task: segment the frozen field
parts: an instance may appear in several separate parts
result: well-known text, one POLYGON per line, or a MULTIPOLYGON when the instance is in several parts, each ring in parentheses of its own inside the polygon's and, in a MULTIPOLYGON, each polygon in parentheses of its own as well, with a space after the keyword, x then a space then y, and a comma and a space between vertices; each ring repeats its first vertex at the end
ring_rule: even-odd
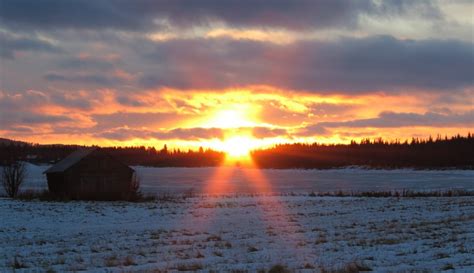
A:
MULTIPOLYGON (((314 170, 266 170, 226 167, 216 168, 157 168, 134 166, 140 178, 142 191, 146 193, 183 193, 191 190, 197 193, 253 193, 272 192, 281 193, 287 192, 308 193, 312 191, 377 191, 409 189, 418 191, 459 188, 469 190, 474 190, 474 171, 462 170, 430 171, 416 171, 404 169, 400 170, 372 170, 356 169, 314 170)), ((47 188, 46 178, 42 173, 49 166, 35 166, 28 163, 28 174, 24 189, 33 189, 38 190, 47 188)))
POLYGON ((197 197, 145 203, 101 202, 52 202, 0 200, 0 272, 167 272, 186 271, 213 272, 255 272, 260 269, 267 269, 276 264, 284 265, 296 272, 318 272, 321 268, 333 270, 353 262, 377 272, 474 272, 474 197, 446 198, 358 198, 291 196, 241 196, 237 197, 197 197))
MULTIPOLYGON (((474 197, 430 198, 399 198, 310 197, 309 192, 348 191, 427 190, 474 189, 474 171, 451 170, 447 171, 380 170, 347 169, 331 170, 264 170, 226 167, 222 168, 157 168, 135 167, 140 178, 143 192, 168 197, 164 200, 142 203, 108 202, 53 202, 0 200, 0 272, 168 272, 189 271, 212 272, 256 272, 269 269, 276 264, 284 265, 294 272, 328 272, 350 266, 380 272, 474 272, 474 197), (176 197, 175 193, 185 193, 189 198, 176 197)), ((28 174, 24 189, 40 190, 48 188, 43 173, 47 166, 28 165, 28 174)))

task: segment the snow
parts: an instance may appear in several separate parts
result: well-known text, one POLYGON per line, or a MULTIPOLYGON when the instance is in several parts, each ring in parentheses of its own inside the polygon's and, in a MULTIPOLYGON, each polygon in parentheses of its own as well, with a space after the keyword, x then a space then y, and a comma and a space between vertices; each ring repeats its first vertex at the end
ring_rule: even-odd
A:
MULTIPOLYGON (((474 171, 460 170, 431 171, 397 170, 367 170, 356 168, 329 170, 264 170, 226 167, 220 168, 151 168, 135 166, 141 180, 143 192, 157 194, 161 199, 145 203, 76 201, 66 202, 23 201, 0 198, 0 272, 174 272, 183 271, 214 272, 255 272, 261 269, 267 270, 276 264, 281 264, 296 272, 315 272, 336 269, 355 263, 371 268, 375 272, 437 272, 454 268, 455 272, 474 272, 474 197, 377 198, 357 197, 315 197, 307 195, 313 191, 380 191, 405 189, 418 190, 474 189, 474 171)), ((28 174, 23 190, 39 190, 48 188, 43 173, 49 167, 27 164, 28 174)))
MULTIPOLYGON (((191 190, 199 192, 213 181, 219 184, 223 179, 232 186, 232 190, 237 193, 255 193, 255 188, 251 185, 266 183, 270 185, 264 189, 258 188, 258 194, 262 191, 307 193, 313 191, 325 192, 330 191, 379 191, 408 189, 413 190, 443 190, 455 188, 474 190, 474 170, 419 170, 415 171, 407 169, 395 170, 370 170, 358 168, 354 168, 323 170, 299 170, 295 169, 279 170, 268 169, 264 170, 229 167, 209 168, 160 168, 133 166, 141 180, 142 191, 146 193, 183 193, 191 190)), ((31 189, 36 190, 47 189, 46 177, 41 173, 51 166, 36 166, 28 163, 28 174, 23 189, 31 189)))
POLYGON ((166 200, 142 203, 110 202, 47 202, 0 199, 0 272, 13 272, 15 258, 17 262, 16 272, 69 272, 73 271, 90 272, 173 272, 195 269, 199 272, 241 270, 252 272, 279 264, 285 265, 296 272, 318 272, 320 268, 337 268, 352 262, 364 264, 377 272, 438 272, 452 267, 458 272, 474 272, 474 197, 442 198, 384 198, 312 197, 305 195, 236 195, 236 196, 176 198, 166 200))

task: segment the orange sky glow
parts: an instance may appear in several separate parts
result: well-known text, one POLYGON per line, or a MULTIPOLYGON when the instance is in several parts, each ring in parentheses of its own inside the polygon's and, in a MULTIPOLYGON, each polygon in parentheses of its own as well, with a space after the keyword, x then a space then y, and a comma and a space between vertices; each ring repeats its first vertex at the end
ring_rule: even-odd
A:
MULTIPOLYGON (((450 126, 436 127, 420 125, 382 128, 374 126, 366 126, 358 128, 343 125, 332 128, 328 133, 317 132, 312 135, 305 132, 307 127, 319 123, 369 119, 376 117, 387 109, 394 112, 408 112, 423 115, 433 97, 429 95, 417 98, 407 95, 392 96, 381 94, 372 94, 356 96, 304 94, 262 86, 236 90, 232 89, 203 92, 196 92, 173 90, 149 90, 139 98, 144 105, 128 107, 118 104, 113 97, 113 90, 102 90, 102 102, 87 110, 71 112, 67 107, 45 104, 35 109, 39 113, 55 116, 64 115, 71 117, 71 121, 66 121, 61 124, 66 127, 71 126, 79 130, 73 134, 66 132, 54 132, 53 128, 57 124, 46 124, 35 127, 35 134, 12 133, 4 129, 0 131, 6 137, 37 143, 56 143, 113 146, 153 146, 160 148, 166 144, 171 148, 185 148, 195 149, 202 147, 223 151, 237 157, 247 155, 250 150, 272 146, 279 143, 291 143, 295 142, 346 143, 364 138, 374 138, 381 137, 390 140, 437 135, 467 134, 472 128, 460 126, 450 126), (102 123, 110 122, 114 125, 110 135, 98 136, 89 131, 102 123), (91 116, 104 117, 104 121, 95 121, 91 116), (163 136, 154 136, 152 132, 163 132, 163 136), (132 124, 139 122, 139 126, 134 128, 132 124), (114 137, 113 132, 123 133, 114 137), (140 122, 140 118, 152 117, 140 122), (194 130, 198 131, 197 135, 192 134, 194 130), (174 130, 182 130, 174 134, 174 130), (110 116, 113 120, 106 120, 110 116)), ((9 97, 13 100, 25 99, 20 94, 9 97)), ((470 111, 469 106, 459 105, 461 111, 470 111)), ((30 94, 44 96, 40 92, 30 91, 30 94)))
POLYGON ((245 157, 251 150, 268 147, 281 143, 348 143, 352 140, 383 138, 389 140, 402 140, 440 135, 466 134, 474 131, 473 38, 472 5, 464 1, 409 1, 401 8, 397 3, 367 0, 366 4, 342 2, 345 8, 332 7, 333 3, 322 6, 313 1, 288 6, 275 3, 264 8, 242 3, 229 12, 224 8, 204 1, 201 8, 176 9, 146 2, 136 4, 136 10, 118 6, 113 9, 128 9, 119 24, 105 9, 95 13, 76 15, 64 6, 63 17, 49 17, 47 10, 38 10, 25 16, 15 17, 15 11, 6 6, 0 12, 3 20, 0 26, 0 137, 42 144, 55 143, 112 146, 147 146, 189 149, 208 148, 223 151, 234 157, 245 157))

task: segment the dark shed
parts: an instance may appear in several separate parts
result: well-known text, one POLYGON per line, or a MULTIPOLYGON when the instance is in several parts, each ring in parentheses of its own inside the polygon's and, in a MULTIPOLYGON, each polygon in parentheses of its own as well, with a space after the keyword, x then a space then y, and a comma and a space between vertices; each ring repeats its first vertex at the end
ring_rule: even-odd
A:
POLYGON ((108 154, 99 148, 88 148, 81 149, 71 154, 48 169, 44 172, 47 177, 49 191, 56 195, 65 196, 78 199, 114 199, 123 198, 134 192, 134 170, 108 154))

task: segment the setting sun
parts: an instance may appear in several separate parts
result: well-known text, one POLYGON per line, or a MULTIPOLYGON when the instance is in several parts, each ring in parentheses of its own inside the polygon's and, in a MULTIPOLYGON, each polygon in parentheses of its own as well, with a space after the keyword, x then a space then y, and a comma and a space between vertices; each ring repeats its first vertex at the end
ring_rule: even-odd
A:
POLYGON ((224 152, 231 158, 236 159, 243 159, 248 158, 251 150, 257 148, 259 145, 258 140, 253 137, 250 129, 258 124, 255 117, 255 110, 251 105, 241 104, 239 105, 229 105, 215 112, 211 118, 206 122, 206 126, 212 127, 225 128, 227 129, 224 139, 211 146, 216 149, 224 152))
POLYGON ((227 128, 251 127, 256 125, 254 114, 255 110, 251 105, 230 105, 225 107, 225 109, 220 109, 213 113, 212 117, 210 117, 208 121, 205 122, 205 125, 210 127, 227 128))
POLYGON ((258 145, 257 141, 247 136, 235 136, 227 139, 222 142, 222 147, 219 148, 223 151, 227 153, 226 154, 233 158, 244 158, 249 157, 249 154, 251 150, 256 148, 258 145))

